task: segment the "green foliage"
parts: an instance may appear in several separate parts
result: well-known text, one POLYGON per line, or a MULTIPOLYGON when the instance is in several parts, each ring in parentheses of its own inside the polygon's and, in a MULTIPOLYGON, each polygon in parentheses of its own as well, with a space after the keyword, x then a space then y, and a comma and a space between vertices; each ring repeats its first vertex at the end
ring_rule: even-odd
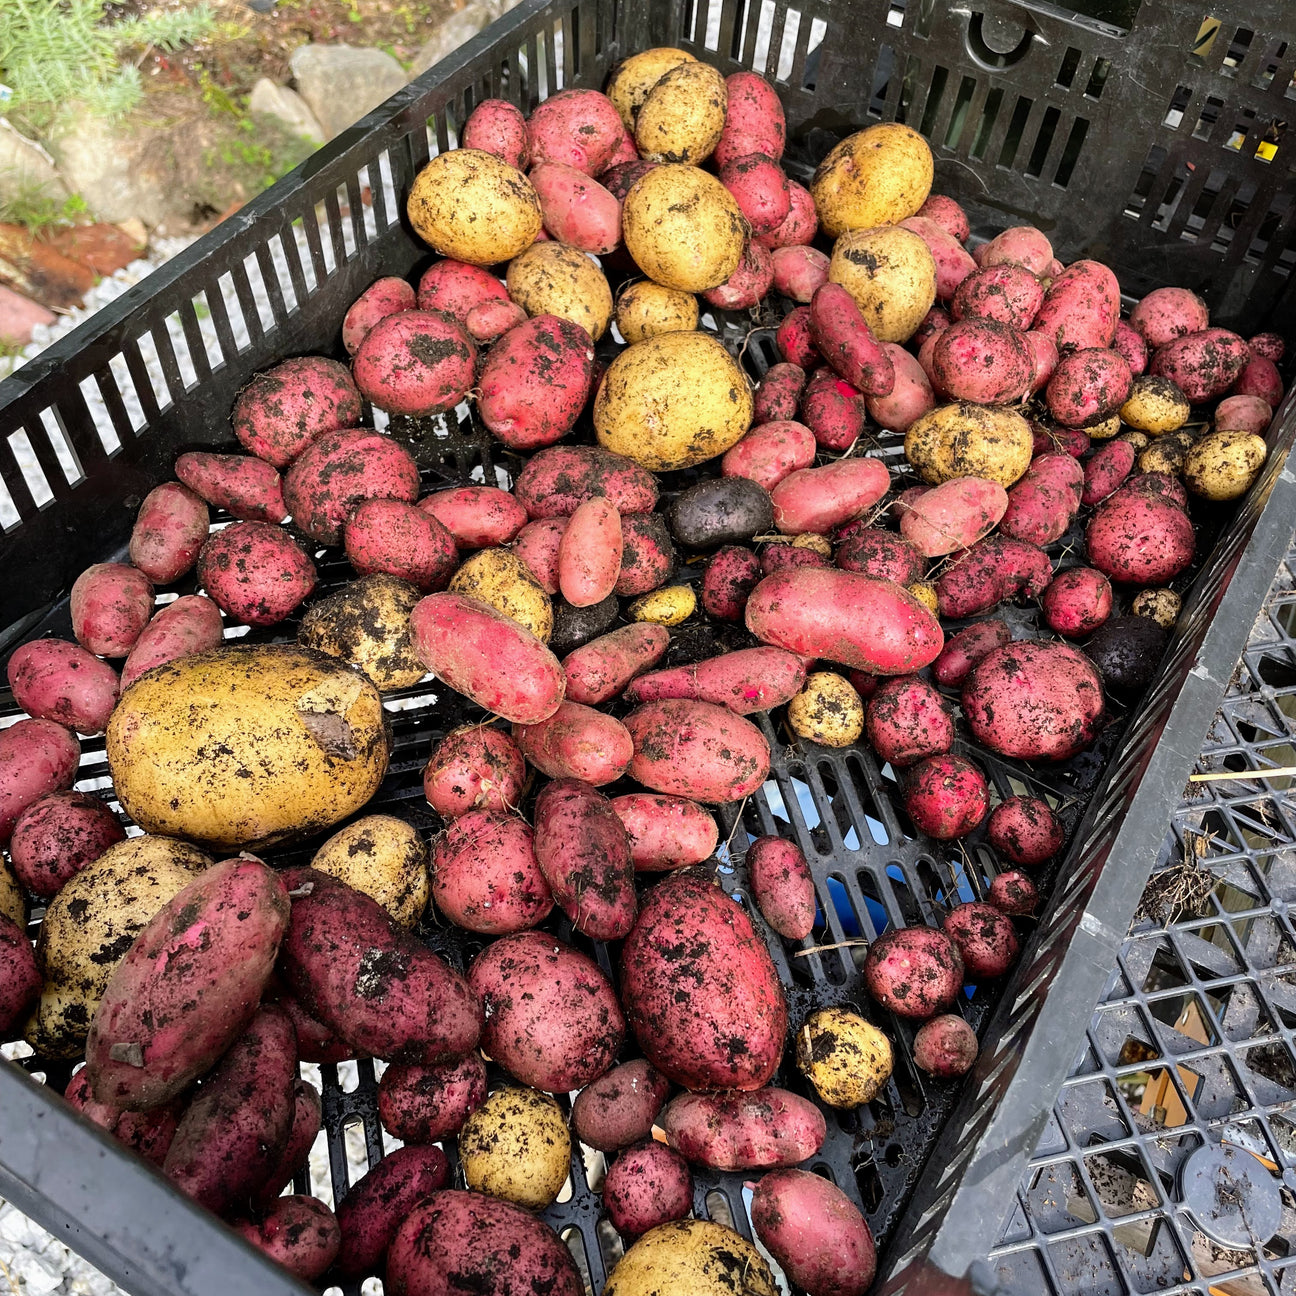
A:
POLYGON ((28 185, 16 189, 6 186, 0 194, 0 222, 23 226, 33 233, 52 227, 73 224, 88 213, 87 203, 77 194, 60 201, 38 185, 28 185))

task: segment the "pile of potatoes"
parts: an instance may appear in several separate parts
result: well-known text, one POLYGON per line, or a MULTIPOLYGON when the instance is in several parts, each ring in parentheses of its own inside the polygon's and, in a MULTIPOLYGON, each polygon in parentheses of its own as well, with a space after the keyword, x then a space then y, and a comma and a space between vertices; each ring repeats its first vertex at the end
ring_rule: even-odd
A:
POLYGON ((750 1215, 756 1237, 809 1296, 863 1296, 876 1268, 870 1228, 843 1189, 804 1169, 828 1137, 824 1110, 869 1104, 887 1083, 900 1049, 937 1081, 964 1075, 977 1059, 961 991, 1009 972, 1042 870, 1066 845, 1062 823, 1040 795, 999 797, 974 755, 1049 763, 1077 755, 1149 684, 1197 545, 1190 503, 1235 500, 1258 477, 1281 384, 1282 341, 1213 328, 1204 302, 1184 288, 1157 289, 1123 318, 1117 278, 1097 261, 1061 264, 1041 231, 1019 226, 971 247, 967 214, 932 189, 932 152, 911 128, 879 124, 840 141, 804 187, 783 171, 784 117, 775 89, 752 72, 725 77, 681 50, 653 49, 625 60, 605 89, 558 92, 530 115, 488 99, 412 184, 407 215, 437 257, 416 283, 377 279, 339 321, 348 364, 321 355, 290 358, 252 379, 230 413, 242 453, 188 452, 141 506, 126 561, 95 564, 71 588, 72 640, 39 639, 10 656, 7 680, 26 717, 0 734, 0 1033, 22 1032, 43 1058, 80 1059, 67 1099, 302 1279, 384 1277, 396 1294, 582 1292, 571 1254, 539 1215, 563 1190, 575 1141, 608 1157, 602 1207, 629 1245, 608 1293, 776 1291, 766 1259, 736 1232, 693 1216, 693 1167, 758 1174, 750 1215), (762 712, 795 744, 864 745, 895 775, 912 828, 941 843, 978 833, 1000 862, 984 897, 951 908, 941 925, 885 930, 858 960, 869 1007, 792 1014, 769 947, 809 945, 821 922, 814 870, 794 841, 743 837, 749 908, 715 885, 719 806, 735 810, 767 781, 772 756, 762 712), (355 1184, 335 1212, 313 1197, 282 1194, 320 1130, 320 1099, 297 1063, 380 1059, 379 1115, 401 1147, 355 1184), (420 685, 457 692, 482 715, 434 743, 422 785, 445 829, 429 843, 399 816, 362 813, 385 780, 391 744, 383 694, 420 685), (522 465, 510 488, 470 481, 425 494, 414 457, 364 416, 435 417, 465 404, 522 465), (707 311, 741 311, 775 331, 781 358, 756 385, 705 323, 707 311), (102 797, 76 791, 81 735, 104 733, 115 798, 142 835, 130 835, 102 797), (458 972, 418 939, 424 921, 473 932, 482 951, 458 972), (329 547, 344 552, 356 579, 318 598, 316 559, 329 547), (583 939, 609 943, 614 973, 541 926, 558 915, 583 939), (318 846, 308 867, 272 868, 258 853, 303 840, 318 846), (998 606, 1038 602, 1039 635, 1016 640, 998 606), (295 642, 225 641, 233 626, 295 629, 295 642), (907 470, 894 476, 871 448, 902 436, 907 470), (23 929, 30 898, 47 906, 34 950, 23 929), (1082 525, 1084 566, 1059 552, 1082 525), (797 1070, 804 1094, 774 1083, 797 1070))

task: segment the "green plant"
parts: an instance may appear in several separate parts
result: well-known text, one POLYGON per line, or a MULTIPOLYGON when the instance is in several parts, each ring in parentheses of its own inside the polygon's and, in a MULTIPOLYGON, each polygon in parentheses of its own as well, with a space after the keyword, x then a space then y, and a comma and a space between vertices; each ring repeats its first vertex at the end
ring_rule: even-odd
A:
POLYGON ((14 186, 4 183, 4 176, 0 174, 0 222, 22 226, 34 234, 45 228, 75 223, 88 212, 87 204, 78 194, 59 200, 37 184, 14 186))

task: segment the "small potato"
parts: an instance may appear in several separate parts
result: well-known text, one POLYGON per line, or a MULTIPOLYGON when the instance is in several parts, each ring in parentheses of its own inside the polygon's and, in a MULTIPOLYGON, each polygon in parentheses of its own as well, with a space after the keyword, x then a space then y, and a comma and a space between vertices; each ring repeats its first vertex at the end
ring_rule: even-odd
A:
POLYGON ((694 56, 676 48, 657 47, 630 56, 617 65, 609 79, 606 89, 607 96, 616 108, 627 131, 633 132, 637 114, 652 89, 665 73, 682 63, 693 61, 694 56))
POLYGON ((514 725, 514 737, 527 760, 544 774, 553 779, 578 779, 596 788, 615 781, 625 772, 632 755, 632 745, 628 734, 620 721, 591 707, 564 700, 555 713, 545 721, 530 725, 514 725))
POLYGON ((637 1237, 660 1225, 685 1218, 691 1213, 693 1204, 693 1178, 686 1161, 675 1151, 650 1139, 621 1153, 608 1169, 602 1190, 603 1203, 613 1227, 627 1237, 637 1237))
POLYGON ((881 427, 887 430, 904 433, 916 421, 934 409, 938 403, 930 381, 916 358, 897 344, 889 343, 884 346, 893 363, 894 381, 891 393, 886 396, 866 396, 866 406, 869 416, 881 427))
MULTIPOLYGON (((1118 489, 1128 477, 1134 466, 1139 448, 1125 435, 1104 443, 1089 459, 1084 467, 1085 485, 1081 500, 1082 505, 1091 507, 1102 502, 1118 489)), ((1130 437, 1144 435, 1140 433, 1131 433, 1130 437)))
MULTIPOLYGON (((780 225, 773 230, 756 236, 756 240, 772 252, 780 248, 811 245, 818 231, 818 221, 813 199, 808 190, 793 180, 789 180, 790 205, 788 215, 780 225)), ((724 149, 723 137, 716 153, 724 149)))
POLYGON ((919 1068, 940 1079, 956 1078, 967 1073, 975 1062, 978 1052, 978 1042, 974 1031, 962 1018, 954 1014, 944 1014, 924 1023, 915 1034, 913 1050, 914 1062, 919 1068))
POLYGON ((998 482, 1006 488, 1012 485, 1029 469, 1033 448, 1033 438, 1029 423, 1014 410, 988 408, 965 401, 939 407, 915 421, 905 434, 905 455, 924 481, 935 485, 954 477, 973 476, 998 482))
POLYGON ((342 1241, 337 1258, 338 1271, 350 1279, 380 1270, 392 1239, 415 1205, 445 1186, 449 1177, 448 1163, 441 1149, 433 1147, 407 1147, 393 1150, 354 1183, 336 1211, 342 1241))
POLYGON ((510 297, 532 317, 551 315, 567 319, 582 327, 594 342, 602 337, 611 320, 613 305, 611 290, 602 269, 583 251, 559 242, 533 243, 509 262, 505 279, 510 297))
MULTIPOLYGON (((938 684, 953 687, 961 685, 974 666, 991 651, 1011 641, 1011 632, 1003 620, 989 619, 966 627, 948 639, 944 648, 933 664, 933 676, 938 684)), ((952 728, 949 737, 952 744, 952 728)))
POLYGON ((747 1092, 714 1094, 684 1093, 668 1103, 659 1120, 669 1144, 691 1162, 717 1170, 763 1169, 797 1164, 816 1154, 826 1137, 826 1122, 820 1109, 802 1096, 774 1086, 747 1092))
POLYGON ((306 552, 281 528, 260 522, 239 522, 211 535, 199 555, 196 577, 214 603, 233 618, 249 625, 268 626, 284 620, 306 599, 315 587, 318 572, 306 552))
POLYGON ((502 548, 487 548, 474 553, 460 565, 448 587, 450 592, 474 597, 483 601, 528 630, 543 643, 548 643, 553 627, 553 613, 550 599, 518 554, 502 548))
POLYGON ((904 785, 904 806, 916 828, 937 840, 951 840, 967 835, 983 820, 988 810, 989 796, 987 779, 978 767, 962 757, 946 753, 925 758, 910 770, 904 785))
POLYGON ((1160 437, 1137 456, 1140 475, 1155 474, 1178 476, 1183 468, 1186 457, 1196 440, 1195 433, 1189 430, 1160 437))
POLYGON ((546 594, 553 596, 559 593, 558 556, 562 537, 567 525, 567 518, 546 518, 527 523, 518 533, 512 545, 512 552, 522 560, 546 594))
POLYGON ((349 355, 354 355, 360 343, 373 326, 388 315, 416 308, 416 295, 412 286, 402 278, 388 276, 375 280, 349 307, 342 324, 342 342, 349 355))
POLYGON ((776 331, 776 343, 783 361, 795 364, 808 373, 823 362, 823 358, 814 342, 810 322, 810 311, 808 305, 796 307, 788 313, 776 331))
MULTIPOLYGON (((932 255, 935 265, 937 300, 949 303, 959 287, 978 267, 966 249, 939 224, 925 217, 920 213, 899 223, 902 228, 911 232, 923 239, 932 255)), ((915 344, 920 345, 922 339, 919 335, 922 331, 922 326, 914 336, 915 344)), ((946 325, 951 321, 945 316, 946 325)))
POLYGON ((499 99, 487 99, 478 103, 469 116, 461 134, 460 142, 461 148, 481 150, 496 156, 511 166, 522 170, 530 159, 525 117, 515 105, 499 99))
POLYGON ((755 240, 749 240, 745 246, 737 267, 725 282, 703 292, 702 297, 707 304, 724 311, 737 311, 755 308, 765 299, 773 283, 773 267, 769 252, 755 240))
POLYGON ((190 452, 179 457, 174 464, 176 475, 182 483, 212 506, 225 510, 237 519, 280 523, 289 515, 282 499, 282 484, 279 472, 269 463, 253 456, 212 454, 203 452, 190 452))
POLYGON ((863 975, 869 994, 882 1006, 902 1017, 924 1019, 946 1010, 954 1004, 963 985, 963 963, 957 947, 945 933, 933 927, 916 926, 890 929, 871 943, 865 960, 863 975))
POLYGON ((1282 404, 1284 390, 1281 375, 1275 363, 1266 358, 1253 355, 1247 363, 1232 388, 1233 394, 1258 396, 1274 408, 1282 404))
POLYGON ((864 709, 859 694, 845 677, 831 672, 817 672, 807 676, 804 687, 787 704, 788 725, 797 736, 830 747, 849 747, 859 739, 864 727, 864 709))
POLYGON ((1214 427, 1216 431, 1241 431, 1264 435, 1272 419, 1273 409, 1267 402, 1256 396, 1230 396, 1219 403, 1215 412, 1214 427))
POLYGON ((435 1143, 458 1132, 468 1115, 484 1103, 488 1092, 486 1067, 479 1054, 473 1052, 453 1061, 430 1066, 393 1064, 385 1070, 378 1086, 378 1110, 384 1129, 403 1142, 411 1144, 435 1143))
POLYGON ((769 709, 789 701, 805 683, 805 663, 801 656, 778 648, 761 646, 722 654, 688 665, 658 670, 635 678, 625 692, 626 701, 641 702, 668 699, 692 699, 725 707, 740 716, 769 709))
POLYGON ((1185 335, 1205 330, 1209 324, 1209 313, 1205 301, 1189 289, 1176 287, 1154 289, 1137 303, 1130 314, 1130 324, 1144 340, 1148 347, 1153 350, 1185 335))
POLYGON ((981 264, 988 266, 1002 264, 1019 265, 1038 275, 1046 275, 1053 260, 1053 250, 1049 240, 1040 230, 1031 226, 1018 226, 1003 231, 983 247, 981 264))
POLYGON ((510 543, 526 523, 527 511, 516 498, 500 488, 491 486, 468 486, 437 492, 419 501, 418 507, 434 516, 453 536, 460 549, 481 549, 510 543))
POLYGON ((564 658, 563 667, 567 683, 565 701, 596 706, 617 696, 635 676, 655 666, 669 645, 669 634, 663 627, 646 623, 623 627, 578 648, 564 658))
POLYGON ((472 385, 477 349, 463 324, 440 312, 417 310, 387 316, 371 329, 359 346, 352 362, 356 385, 367 401, 390 414, 423 417, 451 410, 462 401, 472 385))
POLYGON ((803 851, 796 843, 774 836, 762 836, 749 843, 745 858, 749 884, 758 909, 771 928, 785 939, 797 941, 805 939, 813 931, 817 907, 814 881, 803 851))
POLYGON ((725 79, 728 96, 724 129, 714 157, 718 167, 736 158, 754 153, 762 154, 776 161, 782 157, 786 140, 786 123, 783 107, 776 91, 765 78, 754 72, 736 72, 725 79))
POLYGON ((410 630, 410 617, 420 598, 419 591, 412 585, 387 575, 364 576, 312 605, 304 615, 297 635, 299 644, 356 666, 380 691, 404 688, 420 681, 428 670, 415 651, 410 630))
POLYGON ((452 535, 429 513, 403 501, 387 499, 366 499, 358 505, 344 525, 343 542, 348 559, 360 576, 375 574, 387 575, 409 583, 424 592, 445 588, 458 564, 458 552, 452 535))
POLYGON ((686 798, 642 793, 631 793, 612 799, 611 806, 625 829, 629 843, 632 862, 636 872, 668 871, 703 862, 711 856, 718 841, 718 828, 711 813, 697 803, 686 798))
POLYGON ((281 471, 319 435, 327 431, 358 426, 362 415, 362 398, 346 365, 317 355, 291 358, 258 375, 239 393, 230 416, 233 431, 243 448, 281 471))
POLYGON ((834 238, 849 230, 875 228, 915 215, 929 195, 934 171, 932 152, 925 139, 909 126, 887 122, 850 135, 835 146, 820 163, 810 187, 823 231, 834 238))
POLYGON ((966 212, 956 200, 943 194, 931 194, 919 210, 918 215, 931 220, 938 224, 960 243, 966 243, 970 235, 970 223, 966 212))
POLYGON ((723 621, 742 622, 748 597, 762 576, 761 562, 751 550, 740 546, 726 546, 717 551, 706 565, 701 586, 701 599, 704 611, 709 615, 723 621))
POLYGON ((96 860, 111 846, 125 839, 126 833, 105 801, 88 794, 68 791, 43 796, 24 809, 15 822, 9 848, 14 876, 34 895, 46 900, 52 898, 74 876, 96 860))
POLYGON ((696 297, 691 293, 665 287, 647 278, 631 283, 621 290, 616 302, 615 319, 618 330, 627 343, 636 343, 659 334, 671 332, 691 332, 697 328, 699 310, 696 297))
POLYGON ((970 980, 992 979, 1004 975, 1015 961, 1020 947, 1011 919, 989 905, 978 902, 970 902, 955 907, 944 920, 943 929, 958 948, 963 961, 966 977, 970 980))
POLYGON ((904 343, 910 339, 936 300, 936 265, 929 248, 919 235, 893 224, 871 229, 853 229, 836 240, 827 278, 847 288, 876 337, 883 342, 904 343))
POLYGON ((745 477, 770 492, 792 472, 813 466, 815 456, 815 439, 812 431, 803 424, 790 420, 767 422, 753 428, 723 456, 721 473, 727 477, 745 477))
MULTIPOLYGON (((811 431, 817 448, 837 452, 849 450, 863 432, 866 408, 864 393, 826 366, 811 374, 800 407, 800 419, 811 431)), ((890 363, 889 357, 879 343, 877 347, 878 355, 890 363)), ((894 367, 891 368, 891 380, 894 387, 894 367)), ((877 385, 886 385, 884 376, 877 385)), ((880 366, 884 375, 886 366, 880 366)))
POLYGON ((673 585, 648 593, 633 601, 625 611, 632 620, 650 622, 667 626, 680 625, 696 611, 697 597, 692 587, 685 585, 673 585))
POLYGON ((1030 598, 1038 597, 1053 578, 1052 562, 1046 552, 1032 543, 993 534, 956 559, 936 582, 939 614, 948 617, 972 617, 988 610, 1004 599, 1024 596, 1030 598))
POLYGON ((508 298, 504 284, 489 270, 454 259, 444 259, 433 263, 420 277, 417 295, 417 310, 449 316, 461 325, 465 324, 468 313, 477 306, 489 302, 507 302, 508 298))
POLYGON ((424 790, 430 805, 445 819, 451 819, 475 809, 488 810, 510 809, 519 803, 525 779, 525 768, 522 756, 512 738, 501 730, 482 725, 468 725, 452 731, 435 748, 423 774, 424 790))
POLYGON ((197 494, 177 482, 165 482, 149 492, 140 508, 131 536, 129 550, 131 562, 153 582, 163 584, 174 581, 191 569, 208 534, 209 516, 206 504, 197 494))
POLYGON ((1133 379, 1128 397, 1119 409, 1121 420, 1130 427, 1154 436, 1176 431, 1186 423, 1191 413, 1190 403, 1178 386, 1168 378, 1145 374, 1133 379))
POLYGON ((789 421, 794 419, 806 384, 806 373, 799 366, 786 363, 772 365, 758 384, 755 395, 753 422, 758 425, 773 422, 789 421))
POLYGON ((1246 343, 1236 334, 1224 329, 1210 328, 1179 337, 1156 349, 1149 365, 1149 373, 1172 380, 1190 401, 1198 404, 1223 395, 1240 376, 1250 356, 1246 343))
POLYGON ((1052 581, 1042 596, 1041 604, 1045 619, 1051 629, 1069 638, 1083 637, 1105 622, 1110 615, 1112 606, 1111 586, 1106 576, 1092 568, 1076 567, 1061 573, 1052 581))
POLYGON ((571 1143, 563 1113, 554 1098, 533 1089, 511 1087, 498 1090, 468 1117, 458 1135, 459 1155, 467 1188, 537 1211, 544 1210, 556 1200, 571 1170, 571 1143))
POLYGON ((529 176, 540 202, 546 230, 556 240, 594 255, 605 255, 615 250, 620 242, 620 205, 615 197, 599 183, 575 168, 561 163, 545 162, 531 169, 529 176))
POLYGON ((103 731, 119 695, 120 685, 117 674, 111 667, 78 645, 55 639, 40 639, 21 645, 11 655, 5 672, 15 703, 32 717, 50 720, 84 734, 94 734, 103 731))
POLYGON ((671 1083, 646 1060, 636 1059, 615 1067, 583 1088, 572 1105, 572 1125, 579 1141, 606 1153, 612 1153, 648 1137, 659 1113, 669 1094, 671 1083))
POLYGON ((565 654, 607 632, 616 620, 620 612, 620 606, 616 595, 610 595, 604 601, 584 608, 575 608, 559 596, 554 599, 555 627, 549 644, 554 652, 565 654))
POLYGON ((136 567, 119 563, 99 563, 87 568, 74 582, 70 595, 70 613, 74 636, 84 649, 95 656, 115 658, 127 656, 139 637, 153 612, 153 585, 136 567))
POLYGON ((1141 590, 1132 601, 1131 608, 1132 615, 1149 617, 1165 630, 1173 630, 1183 603, 1179 595, 1168 589, 1141 590))
POLYGON ((519 169, 484 151, 467 147, 440 153, 419 172, 410 191, 407 212, 416 233, 442 255, 485 267, 510 260, 532 244, 542 227, 542 211, 534 188, 519 169), (490 211, 490 221, 477 220, 479 212, 490 211))
POLYGON ((767 233, 777 228, 789 215, 791 198, 788 179, 777 161, 761 152, 736 155, 719 166, 719 180, 734 196, 754 235, 767 233))
POLYGON ((1133 375, 1142 374, 1146 369, 1149 357, 1149 350, 1143 338, 1130 324, 1123 320, 1118 322, 1115 336, 1112 346, 1126 361, 1133 375))
POLYGON ((821 467, 797 470, 780 481, 770 493, 773 504, 775 525, 784 535, 797 535, 807 532, 826 534, 836 526, 862 516, 884 496, 891 483, 887 469, 881 460, 872 456, 833 461, 821 467))
POLYGON ((768 492, 756 482, 741 476, 724 476, 700 482, 682 491, 671 504, 668 511, 668 520, 674 538, 686 549, 711 549, 721 545, 748 542, 756 535, 768 532, 773 525, 773 506, 768 492))
POLYGON ((860 523, 847 523, 860 528, 847 536, 837 548, 836 563, 841 569, 892 581, 906 586, 920 580, 925 566, 921 556, 911 543, 896 534, 873 527, 860 527, 860 523))
POLYGON ((728 94, 724 76, 710 65, 693 59, 678 64, 665 73, 650 90, 636 116, 634 127, 635 142, 641 156, 650 161, 661 163, 684 163, 700 166, 714 151, 724 128, 728 94))
POLYGON ((434 845, 431 862, 432 896, 438 909, 459 927, 489 935, 503 935, 532 928, 544 920, 553 908, 553 897, 535 856, 533 831, 525 821, 509 811, 473 809, 454 819, 434 845))
POLYGON ((605 498, 596 497, 582 502, 572 514, 560 540, 558 555, 558 575, 560 591, 567 603, 576 608, 585 608, 601 603, 613 593, 620 577, 624 544, 621 517, 615 506, 605 498))
POLYGON ((902 769, 928 757, 942 754, 951 748, 954 736, 953 722, 949 709, 938 691, 918 676, 895 676, 882 681, 868 701, 866 720, 869 741, 880 759, 902 769))
POLYGON ((315 1282, 332 1266, 341 1246, 341 1231, 332 1210, 323 1202, 312 1196, 293 1194, 275 1198, 260 1223, 244 1220, 232 1221, 231 1227, 295 1277, 307 1282, 315 1282))
POLYGON ((816 249, 799 245, 776 248, 771 255, 774 288, 783 295, 799 303, 810 303, 816 290, 829 279, 830 260, 826 255, 816 249))
POLYGON ((997 852, 1013 864, 1023 867, 1036 867, 1056 855, 1064 843, 1064 832, 1061 824, 1045 801, 1034 796, 1015 796, 1006 799, 993 811, 987 824, 987 839, 997 852))
POLYGON ((20 928, 25 928, 27 920, 27 900, 22 887, 19 883, 9 862, 0 859, 0 916, 7 917, 20 928))
POLYGON ((1259 475, 1269 452, 1263 437, 1252 433, 1215 431, 1202 438, 1188 450, 1183 463, 1183 478, 1190 492, 1210 500, 1231 500, 1244 494, 1259 475))
POLYGON ((872 1100, 887 1082, 893 1069, 893 1054, 890 1042, 878 1028, 855 1013, 843 1008, 829 1007, 810 1013, 796 1033, 796 1066, 810 1081, 821 1100, 834 1108, 852 1109, 872 1100))
POLYGON ((476 343, 483 344, 495 341, 512 329, 525 322, 528 316, 521 307, 510 301, 492 300, 472 306, 464 320, 466 330, 476 343))
POLYGON ((402 925, 413 928, 422 916, 428 901, 428 845, 411 825, 391 815, 368 815, 352 823, 328 839, 313 856, 310 867, 330 875, 377 901, 402 925))

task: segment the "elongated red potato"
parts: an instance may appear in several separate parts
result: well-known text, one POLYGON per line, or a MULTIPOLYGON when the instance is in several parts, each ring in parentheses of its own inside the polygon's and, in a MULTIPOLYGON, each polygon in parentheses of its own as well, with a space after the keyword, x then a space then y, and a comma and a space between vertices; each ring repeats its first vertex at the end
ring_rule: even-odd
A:
POLYGON ((352 1185, 336 1212, 342 1240, 336 1263, 339 1273, 354 1279, 380 1270, 392 1239, 415 1205, 446 1186, 450 1173, 444 1152, 436 1146, 407 1146, 392 1151, 352 1185))
POLYGON ((176 580, 192 567, 208 533, 209 517, 206 503, 194 492, 176 482, 166 482, 149 492, 140 508, 130 540, 129 551, 131 562, 153 582, 165 584, 176 580))
POLYGON ((597 787, 614 781, 626 771, 633 753, 633 745, 624 725, 613 717, 586 705, 564 700, 552 717, 536 724, 514 726, 514 737, 525 757, 540 771, 551 778, 577 779, 597 787))
POLYGON ((813 431, 803 424, 790 418, 761 424, 750 431, 724 455, 721 461, 721 471, 724 476, 746 477, 770 491, 795 470, 811 468, 814 462, 816 443, 813 431))
MULTIPOLYGON (((292 1181, 295 1175, 307 1163, 309 1153, 322 1126, 322 1101, 319 1090, 298 1076, 292 1083, 293 1111, 289 1135, 279 1159, 255 1197, 259 1209, 268 1209, 292 1181)), ((295 1052, 300 1061, 300 1047, 295 1052)))
POLYGON ((344 548, 352 566, 359 575, 379 574, 394 576, 428 592, 445 588, 459 564, 458 550, 452 535, 431 514, 407 502, 389 499, 367 499, 357 506, 345 524, 343 535, 344 548))
POLYGON ((560 593, 573 607, 588 607, 600 602, 613 593, 621 571, 623 538, 620 514, 614 505, 604 498, 594 497, 581 503, 572 514, 559 545, 558 570, 560 593))
POLYGON ((533 831, 518 815, 498 810, 472 810, 453 820, 445 834, 436 840, 431 857, 432 897, 439 911, 460 927, 490 935, 500 935, 528 929, 543 921, 552 910, 553 898, 535 856, 533 831))
POLYGON ((490 712, 518 724, 534 724, 553 716, 564 698, 565 678, 555 655, 529 631, 481 600, 460 594, 442 593, 427 596, 416 605, 409 621, 414 652, 444 682, 490 712))
POLYGON ((891 582, 841 570, 804 567, 784 569, 765 578, 754 590, 747 604, 746 623, 751 632, 767 643, 879 675, 909 674, 921 669, 938 657, 945 640, 937 618, 905 588, 891 582))
POLYGON ((726 1171, 794 1166, 816 1154, 826 1137, 826 1117, 814 1103, 787 1090, 771 1087, 744 1094, 684 1094, 667 1103, 659 1119, 669 1144, 691 1162, 726 1171))
POLYGON ((10 657, 6 672, 15 703, 32 717, 50 720, 86 735, 103 731, 121 689, 117 673, 107 664, 76 644, 56 639, 41 639, 21 645, 10 657))
POLYGON ((639 622, 618 629, 593 640, 569 653, 562 662, 566 683, 565 701, 597 706, 619 695, 636 676, 656 665, 670 644, 669 631, 663 626, 646 622, 639 622))
POLYGON ((529 522, 521 528, 514 540, 511 550, 523 561, 542 588, 551 596, 559 592, 558 559, 561 540, 567 524, 567 518, 545 518, 529 522))
POLYGON ((70 612, 75 639, 88 651, 97 656, 114 658, 125 657, 133 647, 151 616, 153 608, 153 586, 144 573, 132 566, 120 563, 99 563, 87 568, 74 582, 70 595, 70 612))
POLYGON ((186 595, 163 607, 145 627, 127 657, 121 673, 121 686, 123 690, 148 670, 185 656, 208 651, 217 647, 223 640, 223 622, 220 609, 212 599, 198 595, 186 595))
POLYGON ((807 532, 826 534, 835 526, 861 516, 884 496, 890 484, 888 471, 880 459, 863 457, 836 461, 819 468, 806 468, 795 471, 778 483, 771 492, 775 513, 775 524, 783 534, 798 535, 807 532))
POLYGON ((724 654, 689 665, 651 672, 632 681, 625 694, 627 700, 636 703, 672 698, 698 700, 722 706, 741 716, 767 710, 791 700, 805 683, 806 663, 799 655, 777 648, 750 648, 724 654))
MULTIPOLYGON (((999 619, 989 619, 966 627, 949 639, 933 664, 933 675, 939 685, 960 686, 974 666, 988 653, 1012 641, 1012 634, 1006 623, 999 619)), ((952 742, 952 725, 950 736, 952 742)))
POLYGON ((526 523, 526 511, 513 496, 497 487, 485 486, 470 486, 437 492, 418 501, 418 507, 431 514, 448 529, 461 549, 474 549, 501 546, 512 540, 526 523))
POLYGON ((77 737, 67 729, 49 720, 33 718, 19 721, 0 732, 0 844, 8 843, 16 821, 23 810, 45 794, 70 788, 76 779, 81 751, 77 737))
POLYGON ((895 367, 895 383, 891 392, 885 397, 871 396, 866 399, 866 408, 870 417, 882 428, 898 432, 906 432, 910 425, 935 408, 937 403, 931 383, 917 358, 898 344, 887 342, 886 347, 895 367))
POLYGON ((763 918, 778 934, 789 940, 801 940, 810 935, 814 926, 817 907, 814 882, 805 855, 796 843, 777 836, 762 836, 749 843, 746 854, 746 864, 752 893, 763 918))
POLYGON ((838 283, 825 283, 816 290, 810 304, 810 328, 814 345, 838 374, 867 396, 886 396, 893 390, 895 378, 891 357, 869 327, 849 291, 838 283))
POLYGON ((621 209, 617 199, 603 186, 578 169, 558 162, 546 161, 532 168, 528 176, 539 198, 545 229, 557 240, 586 252, 602 256, 614 251, 621 239, 621 209))
POLYGON ((755 725, 720 706, 700 701, 670 699, 646 703, 628 715, 624 721, 634 743, 634 754, 628 772, 638 783, 657 792, 688 797, 713 805, 742 799, 762 785, 768 776, 770 756, 767 740, 755 725))
POLYGON ((280 523, 289 515, 282 496, 282 478, 273 465, 253 456, 215 454, 204 452, 189 452, 176 459, 174 470, 181 482, 213 507, 224 509, 237 519, 280 523))
POLYGON ((960 477, 943 483, 927 491, 905 509, 900 518, 900 533, 926 558, 939 557, 970 546, 990 532, 999 522, 1008 507, 1009 495, 999 483, 972 477, 960 477))
POLYGON ((686 798, 647 793, 632 793, 611 799, 611 805, 627 832, 635 872, 669 871, 701 862, 710 857, 718 843, 718 828, 712 814, 698 803, 686 798))
POLYGON ((772 366, 761 380, 754 395, 753 427, 770 422, 791 420, 795 418, 798 405, 805 386, 807 374, 800 366, 783 362, 772 366))

